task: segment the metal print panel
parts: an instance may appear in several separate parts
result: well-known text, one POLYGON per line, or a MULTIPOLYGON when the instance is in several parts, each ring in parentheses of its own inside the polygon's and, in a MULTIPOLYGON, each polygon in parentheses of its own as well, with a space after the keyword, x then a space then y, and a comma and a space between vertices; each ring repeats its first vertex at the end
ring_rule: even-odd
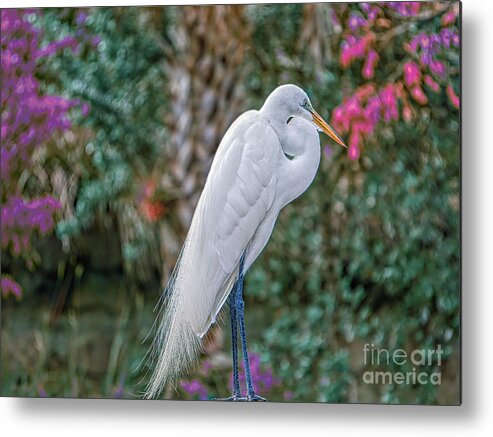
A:
POLYGON ((460 393, 460 2, 371 2, 366 3, 1 9, 1 395, 15 397, 151 398, 189 400, 459 405, 460 393))

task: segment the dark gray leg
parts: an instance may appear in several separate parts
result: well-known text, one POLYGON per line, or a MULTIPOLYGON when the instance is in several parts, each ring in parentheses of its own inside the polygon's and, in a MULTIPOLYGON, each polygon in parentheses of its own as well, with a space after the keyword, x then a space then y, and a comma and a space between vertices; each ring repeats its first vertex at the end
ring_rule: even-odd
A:
POLYGON ((237 329, 238 325, 236 305, 237 286, 238 282, 237 281, 229 298, 231 321, 232 343, 233 374, 233 397, 236 398, 241 397, 241 392, 240 387, 238 365, 238 354, 237 335, 238 337, 237 329))
POLYGON ((266 401, 266 399, 255 394, 252 381, 250 368, 247 347, 246 333, 244 317, 243 283, 244 278, 243 271, 243 265, 244 257, 242 256, 240 263, 240 271, 237 283, 236 298, 237 305, 236 307, 238 320, 240 331, 240 335, 242 351, 247 387, 247 401, 266 401))
POLYGON ((233 401, 242 400, 240 387, 238 365, 238 347, 237 343, 238 329, 238 323, 237 316, 236 301, 238 281, 236 281, 234 286, 229 297, 230 315, 231 322, 232 344, 233 375, 233 391, 232 396, 225 398, 214 398, 213 400, 229 401, 233 401))

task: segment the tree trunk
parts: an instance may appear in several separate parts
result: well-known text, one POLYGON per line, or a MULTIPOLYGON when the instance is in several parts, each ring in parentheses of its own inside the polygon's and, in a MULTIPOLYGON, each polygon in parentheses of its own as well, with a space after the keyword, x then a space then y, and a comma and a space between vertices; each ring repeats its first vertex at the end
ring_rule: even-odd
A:
POLYGON ((165 158, 170 174, 162 176, 164 186, 173 186, 177 199, 172 206, 176 224, 169 230, 169 222, 163 224, 162 235, 163 258, 168 271, 173 265, 191 221, 193 213, 217 148, 227 128, 245 108, 245 93, 242 85, 245 77, 245 52, 249 42, 251 31, 244 14, 245 6, 219 5, 215 6, 194 6, 178 7, 173 10, 176 19, 169 30, 171 49, 166 60, 166 73, 170 81, 169 86, 170 111, 165 121, 170 133, 170 142, 165 158), (173 235, 180 241, 171 241, 173 235))

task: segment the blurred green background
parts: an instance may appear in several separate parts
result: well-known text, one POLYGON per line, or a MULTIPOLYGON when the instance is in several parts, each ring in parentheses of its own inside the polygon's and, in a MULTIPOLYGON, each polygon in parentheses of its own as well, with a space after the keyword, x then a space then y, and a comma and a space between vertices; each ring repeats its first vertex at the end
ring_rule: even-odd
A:
MULTIPOLYGON (((48 42, 81 30, 98 39, 82 43, 76 54, 66 49, 44 60, 37 71, 43 91, 89 103, 88 114, 72 113, 73 128, 49 141, 35 157, 35 165, 23 175, 37 190, 53 194, 62 204, 53 234, 33 241, 34 267, 2 251, 2 271, 10 273, 23 287, 22 299, 6 298, 2 300, 1 395, 6 396, 90 397, 136 397, 143 390, 145 373, 139 365, 149 346, 154 307, 174 265, 216 148, 228 126, 244 109, 259 108, 267 95, 279 84, 292 82, 306 90, 318 112, 325 118, 366 80, 361 75, 362 61, 343 68, 339 60, 341 44, 349 33, 347 22, 353 12, 362 13, 359 4, 294 4, 199 7, 48 9, 36 13, 33 21, 48 42)), ((382 122, 365 143, 358 160, 349 159, 345 151, 322 139, 324 151, 318 175, 309 190, 281 213, 270 242, 246 278, 245 300, 250 349, 260 358, 257 376, 268 380, 261 393, 273 401, 420 403, 455 404, 459 401, 460 362, 459 335, 460 313, 459 114, 443 93, 429 93, 427 105, 415 105, 412 123, 401 119, 382 122), (367 343, 391 350, 435 349, 439 343, 444 349, 441 384, 364 384, 363 346, 367 343)), ((380 38, 379 65, 370 82, 378 87, 395 81, 405 59, 404 42, 423 31, 438 32, 451 2, 422 19, 397 15, 382 5, 380 38)), ((198 390, 184 383, 163 397, 193 399, 228 395, 230 380, 229 326, 227 322, 211 331, 201 367, 185 381, 197 382, 198 390)), ((447 66, 458 66, 458 49, 446 58, 447 66)), ((438 369, 435 362, 424 369, 429 372, 438 369)), ((458 73, 450 79, 458 90, 458 73)))

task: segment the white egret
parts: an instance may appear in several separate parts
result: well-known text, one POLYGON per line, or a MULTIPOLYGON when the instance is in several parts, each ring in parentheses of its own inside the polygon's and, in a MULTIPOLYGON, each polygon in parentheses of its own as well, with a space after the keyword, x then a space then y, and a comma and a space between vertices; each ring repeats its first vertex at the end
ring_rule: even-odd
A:
POLYGON ((202 345, 202 339, 216 319, 229 296, 231 321, 233 368, 233 395, 226 400, 265 400, 254 392, 248 359, 244 318, 243 281, 245 274, 268 242, 278 215, 282 208, 302 194, 313 181, 320 162, 320 150, 319 129, 345 148, 343 141, 313 108, 306 93, 297 86, 289 84, 278 87, 268 97, 260 110, 250 110, 241 115, 230 127, 220 143, 194 214, 189 231, 172 275, 164 293, 165 308, 157 322, 157 332, 151 349, 154 368, 144 395, 149 398, 157 396, 167 384, 174 381, 196 361, 202 345), (239 330, 247 387, 246 397, 242 397, 239 385, 237 340, 239 330))

